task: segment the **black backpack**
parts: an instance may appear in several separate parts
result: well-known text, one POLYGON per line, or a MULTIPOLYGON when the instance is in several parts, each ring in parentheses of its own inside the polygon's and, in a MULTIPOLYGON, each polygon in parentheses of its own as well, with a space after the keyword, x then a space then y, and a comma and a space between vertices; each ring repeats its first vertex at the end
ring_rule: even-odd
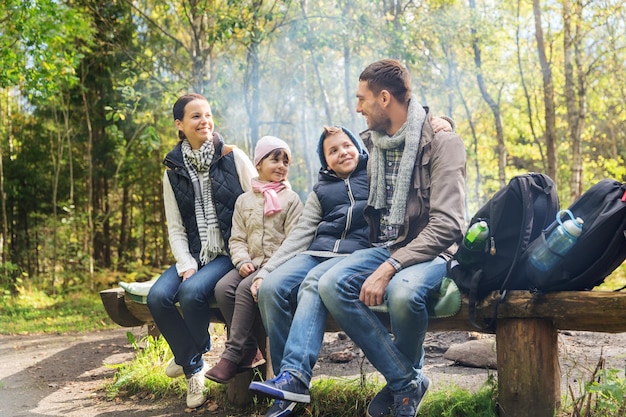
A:
MULTIPOLYGON (((553 222, 559 209, 558 197, 555 184, 550 177, 539 173, 530 173, 512 177, 508 185, 496 192, 488 202, 478 210, 471 220, 469 228, 475 223, 484 220, 489 228, 489 236, 485 248, 479 252, 473 252, 462 243, 457 253, 447 264, 448 277, 452 278, 462 292, 468 294, 470 319, 475 326, 484 329, 475 322, 474 314, 476 303, 492 292, 499 289, 503 301, 507 290, 512 289, 530 289, 518 266, 523 253, 531 242, 538 237, 545 228, 553 222)), ((489 327, 493 327, 497 313, 497 307, 489 327)))
MULTIPOLYGON (((584 222, 581 234, 570 250, 563 256, 556 266, 548 271, 539 271, 524 259, 527 270, 527 277, 531 290, 543 292, 554 291, 568 291, 589 290, 602 283, 609 274, 622 264, 626 256, 626 184, 610 179, 605 179, 595 184, 568 208, 575 217, 580 217, 584 222)), ((544 244, 545 238, 558 225, 555 221, 531 246, 544 244)), ((530 247, 528 253, 532 252, 530 247)))

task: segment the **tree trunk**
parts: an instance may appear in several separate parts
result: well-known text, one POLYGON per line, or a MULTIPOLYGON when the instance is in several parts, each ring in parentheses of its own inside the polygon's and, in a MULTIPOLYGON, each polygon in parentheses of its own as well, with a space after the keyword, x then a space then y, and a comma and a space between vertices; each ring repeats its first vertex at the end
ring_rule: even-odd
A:
POLYGON ((547 171, 546 161, 543 148, 543 145, 537 136, 534 125, 534 121, 530 94, 527 86, 523 67, 522 63, 520 41, 519 31, 520 13, 520 0, 517 0, 517 16, 516 39, 516 44, 517 60, 521 84, 524 93, 526 108, 528 114, 529 126, 533 140, 533 141, 538 147, 543 167, 543 172, 547 171))
MULTIPOLYGON (((500 188, 504 187, 507 181, 506 176, 507 149, 504 141, 503 128, 499 101, 493 99, 487 90, 482 73, 482 66, 481 51, 475 28, 472 23, 471 31, 472 37, 472 46, 474 54, 474 61, 477 71, 477 82, 483 98, 490 108, 493 115, 496 132, 497 145, 498 173, 500 188)), ((470 9, 475 13, 476 7, 475 0, 470 0, 470 9)))
POLYGON ((546 57, 544 36, 543 33, 541 15, 541 6, 539 0, 533 0, 533 7, 535 27, 535 35, 537 43, 538 54, 542 72, 544 100, 545 124, 545 141, 548 161, 547 174, 557 183, 558 166, 557 161, 556 118, 554 98, 554 88, 550 63, 546 57))
POLYGON ((572 159, 571 163, 570 194, 571 201, 577 199, 582 193, 582 133, 586 115, 586 86, 585 73, 582 67, 581 35, 582 3, 578 0, 574 1, 574 10, 572 10, 572 2, 564 0, 563 5, 564 37, 564 64, 565 86, 565 97, 572 159))
MULTIPOLYGON (((88 270, 89 274, 88 279, 88 286, 92 291, 94 288, 94 255, 93 251, 94 245, 94 240, 93 201, 94 194, 93 189, 93 132, 89 110, 89 105, 85 90, 82 88, 82 97, 84 114, 87 132, 87 145, 85 158, 87 163, 87 188, 88 192, 87 201, 87 216, 88 226, 85 238, 86 242, 86 252, 88 255, 89 263, 88 270)), ((85 85, 86 70, 82 67, 82 84, 85 85)))
MULTIPOLYGON (((308 49, 311 60, 312 67, 317 81, 322 100, 322 103, 324 107, 326 120, 322 122, 328 124, 333 124, 333 115, 331 111, 329 98, 325 87, 323 81, 313 47, 308 49)), ((304 24, 306 30, 307 38, 311 36, 312 32, 308 24, 307 0, 300 0, 304 24)))
MULTIPOLYGON (((2 226, 0 237, 0 262, 2 265, 2 272, 4 277, 8 276, 6 269, 6 263, 8 260, 6 256, 8 244, 8 222, 6 202, 6 196, 4 180, 4 170, 3 159, 4 155, 3 148, 3 143, 4 133, 0 137, 0 198, 1 204, 2 226)), ((0 89, 1 95, 3 102, 6 94, 6 112, 2 112, 2 106, 0 106, 0 120, 6 121, 6 127, 4 126, 4 122, 0 132, 4 132, 6 129, 6 136, 11 137, 11 113, 10 108, 9 95, 4 89, 0 89)))
POLYGON ((356 125, 355 98, 355 91, 352 86, 351 61, 351 52, 349 43, 347 37, 344 40, 343 56, 344 58, 344 82, 346 98, 346 105, 348 109, 348 113, 350 116, 350 130, 354 130, 356 125))
POLYGON ((252 40, 247 47, 246 56, 247 65, 246 76, 244 83, 246 89, 245 93, 246 107, 248 114, 250 128, 249 147, 250 150, 254 150, 257 142, 260 138, 259 133, 260 98, 259 94, 260 90, 260 80, 259 69, 260 65, 258 53, 258 48, 259 44, 256 40, 252 40))

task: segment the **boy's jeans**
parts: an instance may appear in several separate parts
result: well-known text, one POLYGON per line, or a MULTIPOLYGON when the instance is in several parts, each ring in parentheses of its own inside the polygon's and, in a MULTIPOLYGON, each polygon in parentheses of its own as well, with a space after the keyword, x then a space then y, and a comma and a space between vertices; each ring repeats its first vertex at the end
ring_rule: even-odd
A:
POLYGON ((312 369, 316 362, 323 339, 326 324, 327 312, 318 294, 317 285, 320 278, 326 271, 346 257, 322 258, 304 254, 299 254, 271 272, 264 279, 259 291, 259 307, 269 340, 272 364, 275 375, 279 375, 283 371, 288 371, 308 386, 312 376, 312 369))

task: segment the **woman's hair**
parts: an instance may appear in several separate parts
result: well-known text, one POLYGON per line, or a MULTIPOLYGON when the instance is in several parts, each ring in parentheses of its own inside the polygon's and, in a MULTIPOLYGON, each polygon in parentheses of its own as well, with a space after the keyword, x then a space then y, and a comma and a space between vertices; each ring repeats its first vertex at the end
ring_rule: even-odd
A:
POLYGON ((370 90, 377 96, 383 90, 389 91, 398 102, 403 103, 407 103, 411 95, 411 84, 410 75, 406 69, 399 61, 390 59, 385 59, 373 63, 365 68, 359 77, 359 81, 366 81, 370 90))
MULTIPOLYGON (((207 98, 197 93, 188 93, 178 98, 173 107, 173 116, 174 120, 183 120, 185 111, 185 108, 188 103, 194 100, 203 100, 208 102, 207 98)), ((184 133, 179 130, 178 132, 180 141, 181 140, 185 139, 184 133)))

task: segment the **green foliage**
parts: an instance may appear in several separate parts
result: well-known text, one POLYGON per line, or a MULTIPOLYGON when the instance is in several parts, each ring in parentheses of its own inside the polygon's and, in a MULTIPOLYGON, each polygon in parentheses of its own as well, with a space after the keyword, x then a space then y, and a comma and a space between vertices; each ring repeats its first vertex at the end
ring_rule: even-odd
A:
POLYGON ((4 17, 0 21, 0 87, 4 88, 12 86, 23 85, 31 97, 49 97, 58 93, 60 82, 78 83, 75 68, 90 40, 91 31, 90 22, 79 8, 71 8, 58 1, 46 0, 34 2, 8 0, 0 4, 0 15, 4 17))
POLYGON ((90 331, 108 329, 116 327, 105 312, 98 294, 87 292, 77 292, 52 296, 40 290, 34 289, 28 289, 22 286, 17 286, 18 294, 14 296, 6 293, 0 299, 0 327, 0 334, 62 333, 90 331))
POLYGON ((601 416, 606 417, 621 417, 626 415, 626 379, 624 370, 610 369, 605 369, 605 359, 601 357, 598 362, 597 366, 590 378, 588 382, 584 383, 584 389, 580 396, 572 399, 571 403, 564 407, 564 415, 570 416, 583 417, 601 416))
POLYGON ((616 416, 622 416, 626 414, 626 380, 623 376, 623 371, 612 369, 602 369, 596 380, 589 382, 586 386, 586 392, 596 399, 593 408, 593 415, 616 416))

